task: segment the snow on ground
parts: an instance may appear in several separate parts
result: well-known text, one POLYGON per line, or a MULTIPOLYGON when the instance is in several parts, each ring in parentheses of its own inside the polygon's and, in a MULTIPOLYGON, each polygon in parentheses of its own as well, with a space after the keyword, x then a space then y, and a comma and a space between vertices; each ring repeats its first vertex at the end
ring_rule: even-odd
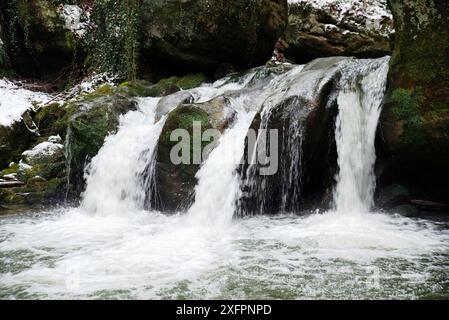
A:
POLYGON ((20 120, 23 113, 28 110, 33 108, 33 102, 39 104, 48 102, 51 98, 51 96, 45 93, 39 92, 35 92, 28 90, 22 88, 18 85, 4 79, 0 79, 0 126, 11 126, 15 122, 20 120))

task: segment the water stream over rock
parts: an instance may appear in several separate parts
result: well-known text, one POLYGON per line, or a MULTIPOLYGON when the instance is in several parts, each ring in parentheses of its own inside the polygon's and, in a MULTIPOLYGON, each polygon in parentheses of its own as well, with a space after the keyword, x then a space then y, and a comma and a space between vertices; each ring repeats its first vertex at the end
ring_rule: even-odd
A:
POLYGON ((137 98, 138 108, 121 116, 118 130, 108 136, 103 146, 86 168, 86 186, 80 207, 62 208, 0 217, 0 298, 288 298, 404 298, 449 297, 449 235, 447 221, 370 212, 375 184, 373 170, 375 159, 374 141, 388 68, 388 58, 365 60, 335 58, 317 61, 305 66, 288 66, 275 72, 262 68, 251 71, 235 82, 230 77, 188 91, 192 97, 179 96, 183 103, 167 110, 159 98, 137 98), (156 209, 154 198, 162 201, 165 195, 160 193, 161 141, 173 116, 184 110, 194 110, 202 117, 204 104, 219 99, 224 106, 214 109, 223 119, 208 120, 210 125, 220 124, 221 134, 215 146, 193 173, 196 182, 193 189, 186 192, 191 198, 188 208, 167 214, 156 209), (247 147, 245 137, 249 129, 280 129, 278 175, 260 177, 255 170, 259 167, 240 165, 247 147), (334 209, 322 213, 303 210, 301 198, 316 189, 310 180, 323 178, 322 167, 332 167, 333 158, 338 170, 328 170, 329 185, 334 188, 334 209), (236 216, 238 212, 277 214, 236 216), (320 130, 312 140, 310 131, 320 130), (336 171, 336 186, 332 183, 336 171))

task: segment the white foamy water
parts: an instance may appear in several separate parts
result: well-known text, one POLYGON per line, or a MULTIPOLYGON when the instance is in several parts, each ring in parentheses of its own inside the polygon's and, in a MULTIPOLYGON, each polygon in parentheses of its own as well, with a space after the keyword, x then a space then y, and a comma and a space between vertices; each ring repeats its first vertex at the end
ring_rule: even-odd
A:
POLYGON ((267 217, 263 216, 237 220, 222 232, 203 226, 191 226, 188 215, 169 216, 148 212, 137 212, 132 215, 116 216, 86 215, 76 209, 37 215, 0 218, 0 264, 1 268, 0 293, 1 298, 166 298, 380 298, 416 298, 429 296, 448 297, 449 254, 448 247, 449 233, 435 222, 393 216, 368 214, 362 218, 349 218, 336 215, 316 215, 304 218, 292 216, 267 217))

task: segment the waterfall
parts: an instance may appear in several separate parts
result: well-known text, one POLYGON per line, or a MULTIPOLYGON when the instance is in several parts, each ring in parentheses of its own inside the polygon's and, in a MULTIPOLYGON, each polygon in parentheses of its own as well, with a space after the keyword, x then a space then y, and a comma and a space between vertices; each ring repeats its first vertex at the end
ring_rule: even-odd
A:
MULTIPOLYGON (((321 102, 321 95, 311 92, 326 92, 326 87, 331 85, 337 69, 341 74, 337 101, 339 110, 336 122, 335 137, 337 147, 339 171, 334 194, 334 201, 337 212, 368 212, 371 206, 375 184, 373 169, 375 161, 375 150, 374 143, 381 102, 385 89, 389 58, 373 60, 335 60, 335 64, 324 70, 309 68, 303 72, 303 66, 299 66, 284 74, 278 75, 256 87, 251 87, 251 80, 257 77, 257 71, 249 73, 238 83, 227 83, 222 80, 190 90, 196 102, 207 101, 221 95, 226 95, 236 116, 232 126, 224 131, 216 146, 204 161, 196 175, 198 182, 195 188, 195 199, 187 214, 191 223, 219 227, 228 225, 237 209, 236 205, 242 196, 241 179, 239 171, 245 150, 245 139, 256 114, 260 110, 260 129, 268 129, 274 113, 279 113, 278 106, 281 101, 288 101, 283 106, 287 121, 281 122, 284 127, 281 138, 284 142, 282 149, 280 172, 283 181, 279 188, 275 183, 278 176, 258 178, 257 165, 246 167, 246 183, 256 202, 255 206, 263 213, 274 200, 279 211, 297 211, 301 209, 303 166, 303 138, 306 120, 311 105, 318 104, 327 109, 328 101, 321 102), (315 100, 306 100, 311 95, 315 95, 315 100), (255 183, 256 179, 260 180, 260 185, 255 183)), ((142 210, 149 194, 158 194, 148 189, 158 189, 153 180, 155 151, 166 117, 155 120, 156 108, 160 98, 138 99, 138 110, 129 112, 122 117, 117 133, 107 137, 103 146, 86 169, 86 186, 81 207, 86 211, 104 215, 142 210)), ((259 132, 257 144, 265 146, 267 137, 261 137, 259 132)))
MULTIPOLYGON (((188 212, 194 223, 219 228, 228 226, 238 208, 238 201, 242 195, 240 175, 238 171, 244 157, 245 149, 245 139, 256 114, 269 97, 276 93, 276 90, 292 81, 294 76, 301 71, 303 66, 297 66, 285 73, 278 74, 264 81, 258 77, 258 70, 251 72, 243 78, 243 84, 239 87, 240 91, 237 96, 230 99, 230 106, 236 113, 236 119, 233 125, 225 131, 214 150, 210 154, 197 173, 198 184, 195 189, 195 200, 188 212), (251 85, 251 81, 255 82, 251 89, 247 90, 251 85)), ((261 139, 259 135, 257 144, 261 144, 261 139)), ((264 113, 271 108, 267 108, 261 111, 264 113)))
POLYGON ((339 172, 337 178, 337 184, 334 194, 335 210, 340 213, 357 213, 368 212, 372 206, 375 187, 375 178, 373 170, 376 158, 375 149, 375 136, 381 110, 380 106, 385 92, 387 78, 389 57, 375 60, 355 60, 345 66, 341 83, 342 88, 338 97, 339 114, 337 118, 335 135, 337 147, 339 172))
POLYGON ((375 137, 388 69, 388 58, 373 60, 356 60, 352 58, 316 59, 306 66, 292 66, 271 77, 273 70, 268 67, 233 76, 183 92, 192 96, 187 105, 179 105, 176 99, 154 98, 137 98, 137 109, 133 109, 120 117, 119 127, 106 138, 102 147, 85 169, 86 187, 80 208, 60 207, 20 214, 0 214, 0 297, 8 299, 247 299, 401 299, 448 298, 447 285, 441 281, 449 278, 449 233, 446 220, 440 214, 436 219, 370 212, 374 188, 375 137), (173 127, 169 123, 177 113, 169 114, 175 108, 190 108, 192 100, 198 104, 223 95, 227 103, 218 112, 208 113, 211 127, 219 127, 221 135, 199 167, 195 164, 197 184, 194 190, 195 201, 186 213, 166 214, 146 205, 145 201, 163 188, 156 174, 168 174, 158 166, 166 164, 167 159, 158 159, 156 151, 160 136, 165 137, 173 127), (334 194, 335 210, 320 214, 299 214, 306 211, 304 198, 319 189, 313 200, 319 202, 324 191, 328 197, 339 161, 334 194), (250 197, 253 216, 232 220, 244 197, 250 197), (280 155, 277 175, 264 175, 265 161, 274 154, 280 155), (272 141, 263 130, 279 129, 279 151, 271 153, 272 141), (254 135, 257 147, 249 148, 248 132, 254 135), (228 120, 224 126, 213 124, 220 116, 228 120), (250 163, 241 164, 244 157, 251 157, 250 163))
POLYGON ((140 98, 138 102, 138 110, 129 112, 121 118, 120 125, 116 134, 107 137, 103 146, 86 169, 86 188, 81 206, 87 212, 102 215, 121 214, 143 209, 146 193, 142 176, 148 161, 153 161, 154 153, 164 122, 164 117, 155 124, 155 111, 159 98, 140 98))
MULTIPOLYGON (((134 212, 145 209, 145 203, 153 203, 148 197, 158 196, 155 174, 156 167, 155 150, 167 116, 163 116, 160 120, 156 120, 157 108, 160 98, 138 98, 138 110, 129 112, 121 117, 120 124, 116 133, 108 136, 103 146, 85 169, 86 188, 82 196, 81 210, 100 215, 120 215, 127 212, 134 212)), ((232 216, 232 205, 234 196, 229 193, 237 184, 237 177, 234 168, 240 159, 239 152, 243 152, 243 147, 239 141, 243 140, 255 112, 249 112, 239 97, 232 100, 233 107, 238 113, 238 120, 233 128, 226 131, 218 148, 211 153, 207 162, 203 167, 198 177, 201 182, 197 189, 197 203, 198 214, 191 214, 203 220, 208 221, 206 216, 201 217, 201 213, 217 210, 208 206, 209 192, 217 180, 221 181, 220 186, 214 194, 214 201, 215 205, 220 204, 220 208, 232 216), (229 201, 215 201, 222 197, 222 193, 229 194, 229 201), (217 179, 217 168, 221 166, 220 171, 223 175, 217 179)), ((258 72, 254 71, 248 73, 237 82, 231 81, 229 77, 189 90, 196 103, 208 101, 223 94, 235 92, 246 87, 258 72)))
POLYGON ((248 129, 255 115, 255 111, 251 111, 245 110, 245 96, 231 100, 231 104, 237 112, 237 119, 233 127, 226 130, 220 140, 218 145, 210 154, 205 162, 197 173, 198 183, 195 189, 195 201, 188 212, 197 223, 213 226, 225 226, 230 223, 236 209, 235 205, 240 193, 240 181, 237 169, 240 162, 243 156, 245 139, 248 129))

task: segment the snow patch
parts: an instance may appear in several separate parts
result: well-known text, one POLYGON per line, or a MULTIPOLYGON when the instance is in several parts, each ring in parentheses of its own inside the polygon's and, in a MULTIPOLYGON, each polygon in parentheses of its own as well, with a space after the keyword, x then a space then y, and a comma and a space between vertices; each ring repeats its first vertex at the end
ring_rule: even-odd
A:
POLYGON ((65 22, 66 28, 81 38, 87 31, 89 24, 90 17, 89 12, 84 12, 79 6, 75 5, 60 5, 58 9, 59 14, 63 18, 65 22))
POLYGON ((57 136, 52 136, 48 138, 48 140, 37 145, 31 150, 28 150, 22 153, 22 157, 23 156, 30 158, 39 158, 44 157, 51 156, 60 150, 65 146, 58 142, 62 142, 62 140, 59 135, 57 136))
POLYGON ((96 74, 88 78, 83 80, 79 86, 80 93, 90 93, 94 91, 99 87, 103 85, 108 85, 115 86, 116 80, 117 80, 117 76, 108 74, 107 73, 103 73, 101 74, 96 74))
POLYGON ((51 96, 45 93, 39 92, 35 92, 21 88, 18 84, 8 81, 4 79, 0 79, 0 126, 3 126, 7 127, 22 119, 22 114, 26 111, 34 108, 33 103, 40 104, 46 104, 51 98, 51 96))

